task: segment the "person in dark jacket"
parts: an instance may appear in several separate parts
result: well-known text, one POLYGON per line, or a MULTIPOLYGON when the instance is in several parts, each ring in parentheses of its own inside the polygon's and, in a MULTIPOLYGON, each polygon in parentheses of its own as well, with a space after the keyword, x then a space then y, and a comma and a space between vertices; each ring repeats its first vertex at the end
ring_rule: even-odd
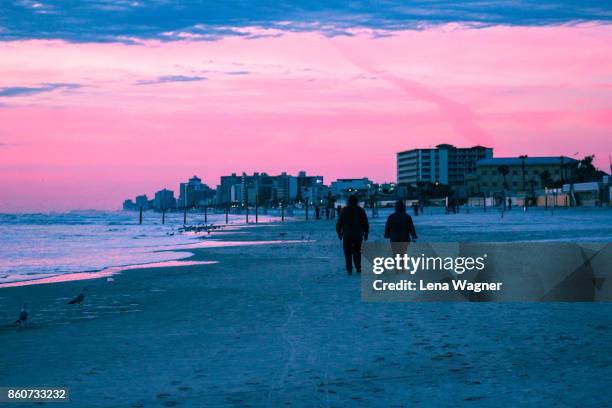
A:
POLYGON ((362 241, 368 239, 369 225, 367 215, 364 209, 358 205, 358 201, 357 196, 353 195, 348 198, 348 205, 340 211, 336 227, 336 231, 339 237, 343 242, 343 250, 345 258, 347 274, 352 275, 352 267, 354 262, 355 268, 357 273, 361 273, 361 249, 362 241))
POLYGON ((384 237, 390 240, 392 251, 394 255, 401 255, 406 254, 409 242, 417 239, 417 235, 411 216, 406 213, 406 208, 403 200, 398 200, 395 204, 395 212, 388 217, 385 227, 384 237))

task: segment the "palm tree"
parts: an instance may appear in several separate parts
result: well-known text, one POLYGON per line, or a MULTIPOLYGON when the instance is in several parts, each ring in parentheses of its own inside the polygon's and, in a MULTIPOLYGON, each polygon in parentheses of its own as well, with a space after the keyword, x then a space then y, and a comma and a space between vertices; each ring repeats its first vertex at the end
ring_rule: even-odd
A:
POLYGON ((506 175, 507 176, 509 172, 509 167, 506 165, 501 165, 499 166, 498 167, 498 171, 503 177, 503 188, 506 189, 507 189, 506 175))
POLYGON ((502 165, 498 166, 498 171, 503 177, 502 196, 501 201, 502 199, 502 211, 504 210, 506 205, 505 196, 505 191, 507 188, 507 184, 506 177, 509 172, 509 167, 506 165, 502 165))
POLYGON ((548 170, 544 170, 541 174, 540 172, 540 177, 542 184, 543 187, 548 187, 550 184, 552 180, 550 172, 548 170))
POLYGON ((522 180, 522 189, 525 190, 525 167, 526 159, 529 157, 526 155, 520 155, 519 157, 521 161, 522 180))

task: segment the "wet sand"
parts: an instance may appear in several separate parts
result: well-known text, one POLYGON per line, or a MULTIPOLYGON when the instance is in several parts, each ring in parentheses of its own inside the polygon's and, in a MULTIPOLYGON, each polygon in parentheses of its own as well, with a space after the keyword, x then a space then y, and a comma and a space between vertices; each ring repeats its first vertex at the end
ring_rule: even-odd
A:
MULTIPOLYGON (((373 304, 361 302, 359 277, 344 274, 339 243, 333 230, 333 221, 312 221, 250 227, 247 234, 224 235, 229 240, 293 240, 302 242, 190 249, 195 255, 187 261, 216 261, 207 265, 130 270, 114 276, 111 283, 106 278, 0 289, 0 341, 0 384, 8 386, 70 386, 73 407, 358 406, 538 406, 607 406, 612 400, 607 378, 612 376, 612 304, 567 303, 537 304, 471 304, 465 303, 373 304), (8 324, 16 318, 22 300, 30 303, 31 322, 25 330, 8 324), (89 289, 83 309, 65 304, 85 286, 89 289)), ((435 239, 449 223, 457 226, 447 239, 470 238, 472 224, 460 227, 463 217, 440 219, 415 219, 421 239, 435 239)), ((486 241, 506 233, 518 238, 544 234, 518 215, 508 217, 497 227, 490 227, 486 241), (516 233, 521 224, 526 232, 516 233)), ((571 238, 577 232, 564 226, 581 218, 560 221, 555 237, 571 238)), ((579 222, 590 231, 598 224, 600 236, 609 232, 597 216, 593 223, 579 222)), ((373 221, 372 239, 380 239, 383 219, 373 221)), ((551 231, 545 222, 541 229, 551 231)))

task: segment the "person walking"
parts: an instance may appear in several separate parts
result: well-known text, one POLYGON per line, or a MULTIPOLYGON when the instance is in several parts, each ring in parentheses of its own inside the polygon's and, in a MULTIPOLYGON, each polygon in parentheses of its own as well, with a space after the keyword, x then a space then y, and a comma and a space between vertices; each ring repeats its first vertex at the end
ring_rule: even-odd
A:
POLYGON ((316 220, 319 220, 320 218, 320 207, 317 205, 315 208, 315 212, 316 220))
POLYGON ((408 213, 407 215, 405 204, 403 200, 398 200, 395 204, 395 212, 390 215, 386 221, 385 228, 384 237, 390 240, 393 255, 402 255, 406 254, 409 243, 417 238, 416 230, 413 223, 412 218, 408 213))
POLYGON ((367 215, 364 209, 358 205, 358 199, 356 195, 351 195, 348 200, 348 204, 340 212, 336 226, 336 230, 338 237, 343 243, 343 250, 345 258, 346 270, 349 275, 352 275, 353 263, 354 263, 356 272, 361 274, 361 247, 363 240, 368 240, 369 226, 367 215))

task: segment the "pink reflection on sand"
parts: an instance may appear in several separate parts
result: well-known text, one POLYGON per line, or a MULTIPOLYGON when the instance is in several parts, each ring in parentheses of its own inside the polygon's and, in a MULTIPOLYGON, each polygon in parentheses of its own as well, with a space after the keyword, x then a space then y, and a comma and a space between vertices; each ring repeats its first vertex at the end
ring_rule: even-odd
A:
POLYGON ((176 267, 213 264, 218 263, 218 261, 165 261, 145 264, 121 266, 106 268, 100 271, 90 272, 81 272, 65 274, 37 279, 3 283, 0 284, 0 288, 24 286, 39 284, 46 284, 57 283, 81 280, 96 279, 115 275, 123 271, 137 269, 171 267, 176 267))
POLYGON ((263 245, 288 244, 301 243, 309 242, 304 240, 278 240, 256 241, 224 241, 208 239, 201 242, 190 244, 182 245, 179 249, 207 248, 228 247, 244 246, 263 245))

